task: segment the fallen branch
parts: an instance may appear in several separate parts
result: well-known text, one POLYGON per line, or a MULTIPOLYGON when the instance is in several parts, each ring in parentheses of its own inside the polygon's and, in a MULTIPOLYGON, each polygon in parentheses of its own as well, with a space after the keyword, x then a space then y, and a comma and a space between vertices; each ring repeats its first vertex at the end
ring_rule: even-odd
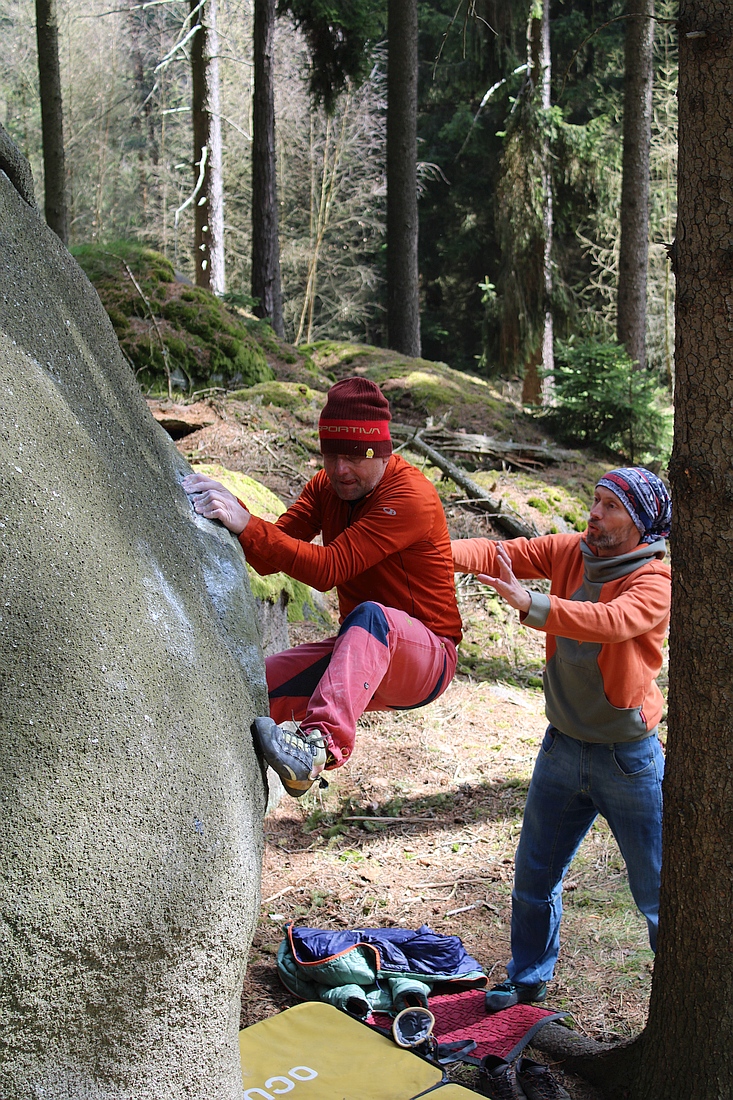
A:
POLYGON ((299 470, 273 451, 267 442, 260 442, 260 444, 280 467, 283 468, 303 482, 306 482, 310 479, 299 470))
POLYGON ((302 888, 302 887, 295 885, 291 885, 262 900, 261 905, 264 905, 282 897, 289 893, 302 888))
MULTIPOLYGON (((503 501, 492 497, 457 466, 436 449, 422 440, 422 431, 409 429, 415 431, 409 441, 411 447, 428 457, 432 464, 439 468, 465 492, 472 504, 490 512, 498 525, 514 537, 536 538, 540 533, 534 524, 521 518, 513 509, 509 510, 503 501)), ((391 430, 399 435, 399 425, 396 430, 391 426, 391 430)))
POLYGON ((461 907, 447 911, 444 915, 447 917, 470 911, 479 908, 486 908, 495 913, 499 911, 497 908, 486 901, 482 899, 461 907))
MULTIPOLYGON (((570 460, 576 457, 575 452, 546 444, 533 444, 498 440, 490 436, 453 431, 441 426, 420 428, 418 434, 425 442, 446 453, 473 455, 495 459, 510 465, 518 465, 524 468, 528 465, 548 465, 570 460)), ((391 433, 408 441, 415 435, 415 429, 406 425, 391 424, 391 433)))
POLYGON ((444 882, 419 882, 414 884, 413 889, 453 888, 465 885, 481 885, 488 884, 496 880, 490 876, 477 876, 479 877, 464 878, 462 877, 444 882))

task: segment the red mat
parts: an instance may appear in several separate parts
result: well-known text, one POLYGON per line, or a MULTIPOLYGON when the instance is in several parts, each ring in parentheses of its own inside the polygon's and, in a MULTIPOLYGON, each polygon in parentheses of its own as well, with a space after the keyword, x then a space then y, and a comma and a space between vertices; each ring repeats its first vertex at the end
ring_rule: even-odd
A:
MULTIPOLYGON (((434 1034, 440 1043, 471 1039, 477 1043, 476 1049, 471 1052, 472 1059, 481 1060, 486 1054, 493 1054, 511 1061, 543 1025, 566 1015, 528 1004, 519 1004, 490 1015, 485 1011, 485 991, 480 988, 453 994, 443 994, 429 998, 429 1007, 435 1018, 434 1034)), ((369 1023, 384 1030, 390 1030, 392 1022, 391 1016, 375 1013, 367 1019, 369 1023)))

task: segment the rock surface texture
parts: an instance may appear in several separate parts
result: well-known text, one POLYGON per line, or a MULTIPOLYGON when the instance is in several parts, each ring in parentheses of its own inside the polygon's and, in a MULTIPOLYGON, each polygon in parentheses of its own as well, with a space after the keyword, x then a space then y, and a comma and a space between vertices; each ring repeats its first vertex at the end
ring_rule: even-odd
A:
POLYGON ((0 862, 0 1094, 6 1100, 178 1100, 238 1100, 242 1092, 237 1045, 240 990, 258 907, 265 788, 248 729, 254 715, 267 713, 264 667, 244 561, 237 542, 221 527, 195 516, 180 485, 187 464, 148 412, 97 295, 66 250, 4 173, 0 172, 0 804, 3 841, 0 862))

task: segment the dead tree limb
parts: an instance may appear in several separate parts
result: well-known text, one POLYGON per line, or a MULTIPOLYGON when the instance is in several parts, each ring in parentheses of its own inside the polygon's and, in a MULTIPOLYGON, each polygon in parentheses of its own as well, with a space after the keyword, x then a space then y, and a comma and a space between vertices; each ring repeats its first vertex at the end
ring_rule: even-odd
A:
MULTIPOLYGON (((408 439, 410 447, 425 455, 433 465, 440 469, 464 491, 472 503, 491 514, 497 525, 514 537, 535 538, 540 533, 533 523, 524 520, 502 500, 494 498, 484 490, 457 466, 436 449, 423 440, 419 430, 408 439)), ((400 435, 398 426, 394 425, 394 434, 400 435)))
MULTIPOLYGON (((578 458, 576 452, 546 444, 533 444, 499 440, 486 435, 451 431, 443 427, 428 427, 420 430, 419 435, 426 443, 447 454, 462 454, 499 461, 524 468, 537 465, 549 465, 578 458)), ((415 433, 415 428, 393 423, 391 426, 392 434, 401 438, 411 438, 415 433)))

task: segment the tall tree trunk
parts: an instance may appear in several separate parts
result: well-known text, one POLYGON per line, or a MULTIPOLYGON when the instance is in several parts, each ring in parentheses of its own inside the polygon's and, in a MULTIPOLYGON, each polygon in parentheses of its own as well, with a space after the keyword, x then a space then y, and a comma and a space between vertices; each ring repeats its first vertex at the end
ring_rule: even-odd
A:
POLYGON ((45 214, 47 223, 64 244, 68 244, 68 224, 65 191, 65 166, 63 124, 63 111, 58 46, 58 21, 56 0, 36 0, 36 23, 41 111, 44 174, 45 214))
MULTIPOLYGON (((552 189, 548 127, 541 127, 538 133, 538 157, 539 181, 542 198, 542 234, 538 241, 537 262, 541 269, 538 273, 538 282, 542 289, 539 313, 540 321, 536 346, 525 363, 523 382, 523 402, 530 404, 545 404, 549 402, 552 388, 551 379, 540 375, 539 366, 545 374, 553 369, 553 320, 550 305, 552 289, 552 269, 551 264, 553 225, 552 189)), ((540 117, 544 120, 551 105, 551 64, 549 0, 543 0, 541 16, 533 5, 528 24, 528 76, 534 87, 533 94, 542 113, 540 117)))
POLYGON ((254 55, 254 77, 252 163, 252 267, 251 284, 253 297, 260 300, 255 312, 261 317, 270 319, 274 330, 280 336, 284 335, 279 249, 274 98, 274 50, 275 0, 255 0, 253 49, 254 55))
POLYGON ((668 772, 665 782, 665 813, 660 940, 637 1095, 666 1100, 692 1095, 709 1100, 730 1096, 733 1073, 733 1013, 729 1006, 733 981, 730 918, 733 907, 733 631, 733 565, 731 467, 733 460, 733 189, 733 99, 730 94, 733 9, 729 0, 681 0, 679 12, 679 161, 678 177, 675 438, 670 474, 675 508, 673 602, 670 649, 668 772))
POLYGON ((729 0, 679 0, 679 147, 677 232, 674 249, 677 285, 676 327, 675 434, 670 474, 673 503, 673 567, 667 760, 664 788, 663 855, 659 936, 647 1026, 632 1046, 599 1056, 604 1096, 632 1100, 676 1100, 687 1096, 707 1100, 728 1100, 733 1079, 733 1014, 730 1010, 733 970, 730 929, 733 894, 731 828, 733 821, 733 587, 732 499, 730 470, 733 459, 733 330, 728 322, 733 313, 731 242, 733 235, 733 101, 729 93, 733 12, 729 0))
POLYGON ((150 59, 146 57, 145 43, 146 12, 141 10, 138 0, 128 0, 130 15, 129 21, 130 37, 130 59, 132 67, 134 83, 140 104, 132 119, 132 125, 138 136, 138 167, 143 223, 146 228, 153 219, 149 213, 150 175, 150 165, 157 167, 159 158, 158 145, 155 130, 155 116, 152 99, 154 83, 149 74, 155 63, 150 64, 150 59))
POLYGON ((617 339, 625 346, 629 356, 643 368, 646 362, 646 301, 649 223, 649 162, 650 154, 653 82, 654 0, 628 0, 625 45, 623 151, 619 269, 617 303, 617 339))
POLYGON ((199 7, 199 0, 189 0, 193 26, 200 26, 191 44, 192 97, 192 115, 194 146, 194 185, 197 190, 194 205, 194 249, 196 284, 221 295, 225 289, 224 235, 221 126, 219 96, 218 41, 216 29, 216 0, 204 0, 199 7))
POLYGON ((388 341, 390 348, 416 358, 421 353, 418 270, 417 144, 418 19, 417 14, 417 0, 388 0, 388 79, 387 152, 387 255, 388 341))

